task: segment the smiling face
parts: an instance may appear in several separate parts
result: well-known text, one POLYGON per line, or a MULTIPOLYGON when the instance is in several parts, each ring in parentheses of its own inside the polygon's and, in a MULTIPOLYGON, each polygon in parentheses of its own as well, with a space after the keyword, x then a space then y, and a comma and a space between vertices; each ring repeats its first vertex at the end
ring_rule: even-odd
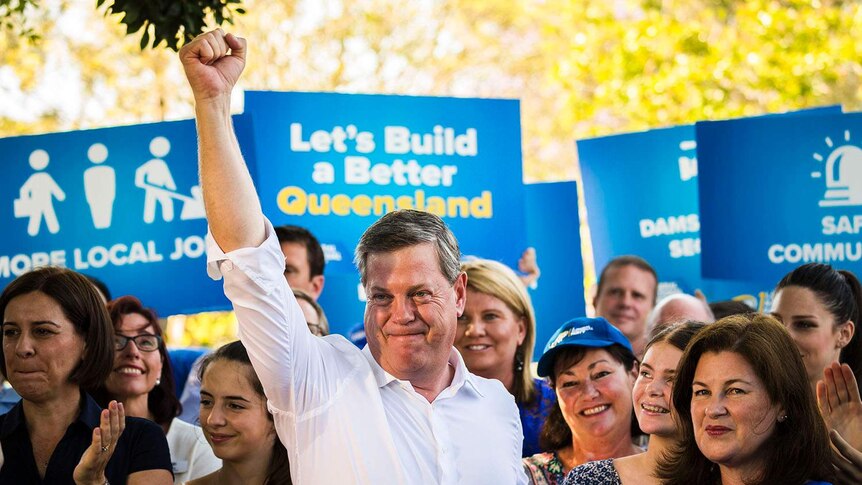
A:
POLYGON ((463 357, 466 365, 471 372, 486 378, 499 378, 500 373, 512 376, 514 359, 518 346, 523 342, 526 335, 526 329, 523 317, 518 316, 499 298, 467 288, 466 305, 463 314, 459 317, 455 345, 463 357))
POLYGON ((633 388, 633 401, 635 413, 641 430, 649 435, 676 436, 677 430, 672 413, 672 385, 676 372, 677 365, 682 355, 682 351, 667 342, 660 342, 651 346, 646 352, 633 388))
POLYGON ((601 292, 597 294, 594 303, 597 315, 605 318, 622 331, 630 341, 636 341, 644 336, 647 316, 655 304, 654 297, 656 289, 656 281, 652 274, 633 265, 625 265, 608 269, 603 277, 601 292))
MULTIPOLYGON (((114 365, 105 385, 109 393, 113 396, 124 401, 129 398, 147 394, 155 387, 157 379, 162 375, 162 363, 161 356, 158 350, 146 352, 141 350, 134 341, 130 340, 125 343, 124 349, 115 351, 114 365)), ((119 323, 115 327, 115 332, 117 336, 132 337, 143 335, 155 335, 156 331, 143 315, 136 313, 121 315, 119 323)))
POLYGON ((779 405, 773 403, 763 383, 749 363, 739 354, 732 352, 705 352, 698 361, 692 385, 691 412, 696 444, 705 457, 724 468, 734 469, 744 477, 753 477, 758 473, 762 464, 759 459, 763 446, 773 433, 779 416, 784 414, 779 405))
POLYGON ((458 315, 464 310, 466 276, 462 273, 452 286, 441 272, 435 247, 430 243, 423 243, 384 253, 373 253, 368 256, 366 270, 366 293, 368 297, 365 315, 365 330, 370 351, 382 368, 399 379, 420 382, 437 379, 445 371, 456 333, 458 315))
POLYGON ((558 363, 555 369, 555 391, 564 418, 571 430, 575 440, 588 445, 591 438, 617 434, 630 433, 632 406, 632 388, 635 377, 635 370, 626 368, 604 349, 589 349, 579 362, 565 368, 565 353, 557 356, 558 363))
POLYGON ((23 398, 33 402, 49 402, 56 399, 68 399, 73 395, 77 400, 78 386, 69 382, 69 377, 83 359, 85 346, 83 338, 64 314, 61 307, 54 299, 39 291, 35 291, 10 299, 3 316, 3 347, 7 377, 11 385, 23 398))
POLYGON ((787 286, 778 291, 773 300, 772 313, 782 321, 799 349, 808 375, 808 381, 813 385, 824 376, 824 369, 834 362, 838 361, 842 346, 849 342, 852 333, 847 333, 852 327, 846 324, 836 325, 835 318, 812 290, 798 286, 787 286))
POLYGON ((266 409, 266 398, 255 391, 250 380, 253 370, 250 365, 221 358, 210 363, 205 372, 201 383, 200 422, 206 438, 217 457, 227 462, 238 463, 271 455, 276 437, 273 423, 266 409))

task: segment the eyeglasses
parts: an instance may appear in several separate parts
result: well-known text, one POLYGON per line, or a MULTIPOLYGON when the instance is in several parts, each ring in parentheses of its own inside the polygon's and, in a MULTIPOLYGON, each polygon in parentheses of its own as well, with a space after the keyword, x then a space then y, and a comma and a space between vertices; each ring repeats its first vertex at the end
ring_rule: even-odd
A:
POLYGON ((158 349, 162 340, 160 336, 149 334, 144 334, 132 337, 117 334, 114 337, 114 346, 116 351, 121 351, 125 349, 129 341, 134 341, 136 348, 143 352, 151 352, 158 349))

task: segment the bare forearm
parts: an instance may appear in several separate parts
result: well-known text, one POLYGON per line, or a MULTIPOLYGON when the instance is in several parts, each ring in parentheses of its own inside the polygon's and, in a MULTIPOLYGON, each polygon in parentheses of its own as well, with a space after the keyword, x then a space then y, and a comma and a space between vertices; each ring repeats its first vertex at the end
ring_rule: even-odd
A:
POLYGON ((195 105, 199 148, 199 163, 201 183, 208 222, 214 238, 223 251, 227 252, 244 247, 254 247, 263 242, 265 232, 261 206, 250 175, 241 153, 234 131, 230 114, 230 97, 200 101, 195 105))

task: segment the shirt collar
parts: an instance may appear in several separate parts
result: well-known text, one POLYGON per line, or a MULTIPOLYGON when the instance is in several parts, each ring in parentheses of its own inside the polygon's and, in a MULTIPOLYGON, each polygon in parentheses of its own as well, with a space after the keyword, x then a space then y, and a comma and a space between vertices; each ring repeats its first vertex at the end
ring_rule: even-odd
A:
MULTIPOLYGON (((459 352, 452 346, 449 357, 448 362, 455 370, 452 382, 442 391, 438 397, 450 397, 455 395, 463 387, 469 388, 481 397, 485 397, 476 382, 476 376, 469 372, 459 352)), ((373 356, 367 343, 362 352, 368 361, 377 384, 379 388, 383 388, 391 383, 396 381, 403 382, 383 369, 373 356)))
POLYGON ((81 422, 91 430, 100 425, 102 409, 90 395, 86 393, 82 393, 82 404, 81 411, 77 419, 77 421, 81 422))
POLYGON ((11 408, 9 412, 6 414, 1 427, 0 428, 0 438, 5 439, 15 432, 21 425, 22 427, 24 422, 23 411, 23 400, 11 408))
MULTIPOLYGON (((98 405, 88 394, 82 392, 81 409, 79 414, 75 421, 81 423, 89 429, 92 429, 100 425, 101 408, 98 405)), ((17 404, 7 413, 0 430, 0 438, 6 438, 13 433, 20 427, 25 426, 25 421, 23 411, 23 400, 17 404)))

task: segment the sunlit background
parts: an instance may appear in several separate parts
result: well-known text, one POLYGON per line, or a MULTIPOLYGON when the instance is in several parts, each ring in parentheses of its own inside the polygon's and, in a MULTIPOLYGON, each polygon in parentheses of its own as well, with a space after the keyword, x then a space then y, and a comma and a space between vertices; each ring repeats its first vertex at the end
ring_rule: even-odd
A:
MULTIPOLYGON (((862 7, 858 1, 673 0, 401 0, 302 0, 298 1, 246 0, 240 3, 246 14, 234 14, 234 24, 222 27, 249 39, 249 63, 239 85, 242 89, 318 91, 508 98, 521 99, 525 182, 580 179, 574 140, 601 135, 841 103, 846 111, 858 111, 862 102, 862 7)), ((93 0, 44 0, 15 12, 18 1, 0 2, 0 18, 7 19, 0 35, 0 137, 190 118, 193 114, 191 95, 174 52, 162 46, 141 51, 141 32, 127 36, 118 16, 109 14, 93 0)), ((237 323, 230 312, 170 317, 167 332, 172 345, 216 345, 234 337, 237 323)), ((589 237, 581 220, 586 289, 595 281, 589 237)), ((242 111, 242 96, 235 96, 237 112, 242 111)))

